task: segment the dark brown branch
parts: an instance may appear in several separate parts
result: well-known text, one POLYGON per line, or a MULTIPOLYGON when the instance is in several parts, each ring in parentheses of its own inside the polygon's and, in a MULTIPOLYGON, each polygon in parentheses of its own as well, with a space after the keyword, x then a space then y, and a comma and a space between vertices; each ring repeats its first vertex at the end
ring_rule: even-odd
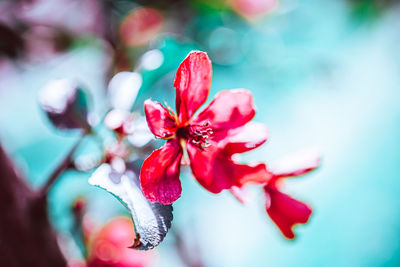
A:
POLYGON ((23 266, 57 267, 66 266, 66 261, 59 248, 56 235, 48 220, 47 207, 47 200, 29 187, 8 156, 0 145, 0 189, 1 187, 0 199, 0 266, 16 267, 23 266))

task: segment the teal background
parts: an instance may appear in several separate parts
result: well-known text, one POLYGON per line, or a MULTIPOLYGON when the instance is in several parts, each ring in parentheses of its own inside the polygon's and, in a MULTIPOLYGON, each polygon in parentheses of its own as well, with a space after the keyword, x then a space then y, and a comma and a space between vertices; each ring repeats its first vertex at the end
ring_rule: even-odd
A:
MULTIPOLYGON (((264 212, 262 191, 255 189, 253 201, 247 206, 242 206, 227 193, 212 195, 198 185, 186 169, 182 175, 183 195, 174 205, 174 227, 181 230, 189 244, 197 244, 198 248, 194 253, 200 254, 208 266, 400 266, 400 178, 399 174, 400 148, 400 5, 375 13, 358 13, 346 1, 282 1, 277 11, 258 24, 252 25, 213 11, 201 11, 198 16, 186 29, 194 38, 181 42, 168 35, 160 39, 158 46, 164 54, 164 63, 160 69, 144 75, 144 84, 135 107, 141 109, 142 100, 150 96, 157 100, 166 100, 172 106, 174 101, 173 76, 179 63, 191 49, 207 50, 215 63, 210 98, 221 89, 246 88, 252 90, 257 108, 256 120, 265 123, 270 131, 270 139, 263 147, 245 156, 245 160, 261 159, 271 164, 282 156, 311 146, 319 149, 323 156, 321 167, 311 175, 286 182, 285 191, 313 206, 314 213, 309 223, 296 228, 297 240, 291 241, 285 240, 264 212), (192 33, 212 31, 218 26, 225 27, 212 39, 203 40, 192 33), (228 59, 218 58, 219 46, 232 52, 228 59)), ((2 143, 21 167, 31 183, 36 187, 43 183, 74 142, 77 133, 60 133, 55 130, 41 111, 36 99, 38 89, 51 78, 76 77, 93 93, 92 108, 100 114, 106 109, 106 102, 104 98, 105 70, 101 67, 107 60, 104 46, 96 40, 89 39, 78 44, 67 53, 42 63, 16 67, 4 65, 0 72, 0 137, 2 143)), ((110 195, 87 184, 88 175, 69 172, 59 180, 51 194, 50 210, 54 224, 67 238, 71 223, 70 204, 78 195, 88 196, 90 215, 100 222, 127 211, 110 195)), ((178 266, 182 265, 172 248, 173 240, 169 235, 160 247, 156 266, 178 266)))

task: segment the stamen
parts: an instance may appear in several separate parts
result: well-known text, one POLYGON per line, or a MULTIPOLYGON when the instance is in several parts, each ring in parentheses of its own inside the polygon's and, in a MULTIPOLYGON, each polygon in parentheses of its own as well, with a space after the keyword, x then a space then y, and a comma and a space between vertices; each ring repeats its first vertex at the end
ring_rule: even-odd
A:
POLYGON ((212 128, 210 127, 210 123, 207 121, 200 125, 192 124, 185 127, 179 128, 177 132, 177 135, 185 139, 197 147, 201 150, 203 150, 208 147, 210 146, 209 140, 212 138, 213 132, 212 128))

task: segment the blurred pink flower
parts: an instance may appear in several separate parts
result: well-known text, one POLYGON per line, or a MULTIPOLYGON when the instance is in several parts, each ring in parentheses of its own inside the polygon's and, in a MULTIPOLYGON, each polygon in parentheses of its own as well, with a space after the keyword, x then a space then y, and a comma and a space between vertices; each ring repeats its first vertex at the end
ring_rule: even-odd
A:
POLYGON ((152 8, 139 8, 132 11, 123 21, 120 27, 120 33, 121 39, 124 44, 128 46, 140 46, 145 45, 155 38, 162 29, 164 24, 164 18, 160 11, 152 8))
POLYGON ((132 249, 132 240, 135 240, 135 233, 132 221, 127 217, 120 216, 113 219, 102 227, 99 231, 90 233, 87 241, 88 245, 88 250, 87 267, 140 267, 149 266, 154 260, 156 255, 154 251, 140 251, 132 249))
POLYGON ((278 4, 278 0, 228 0, 228 5, 237 13, 243 17, 249 20, 255 20, 260 18, 269 13, 274 9, 276 8, 278 4))

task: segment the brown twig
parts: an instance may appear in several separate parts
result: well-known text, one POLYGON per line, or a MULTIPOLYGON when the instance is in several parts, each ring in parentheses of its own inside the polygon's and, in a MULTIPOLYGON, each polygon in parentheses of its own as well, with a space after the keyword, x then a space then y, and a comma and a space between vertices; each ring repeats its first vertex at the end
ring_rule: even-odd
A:
POLYGON ((54 183, 55 183, 60 175, 71 166, 72 162, 72 159, 73 155, 83 139, 83 137, 87 135, 85 134, 80 137, 80 138, 71 149, 64 159, 53 172, 50 176, 49 178, 40 190, 40 196, 45 197, 46 197, 54 183))

